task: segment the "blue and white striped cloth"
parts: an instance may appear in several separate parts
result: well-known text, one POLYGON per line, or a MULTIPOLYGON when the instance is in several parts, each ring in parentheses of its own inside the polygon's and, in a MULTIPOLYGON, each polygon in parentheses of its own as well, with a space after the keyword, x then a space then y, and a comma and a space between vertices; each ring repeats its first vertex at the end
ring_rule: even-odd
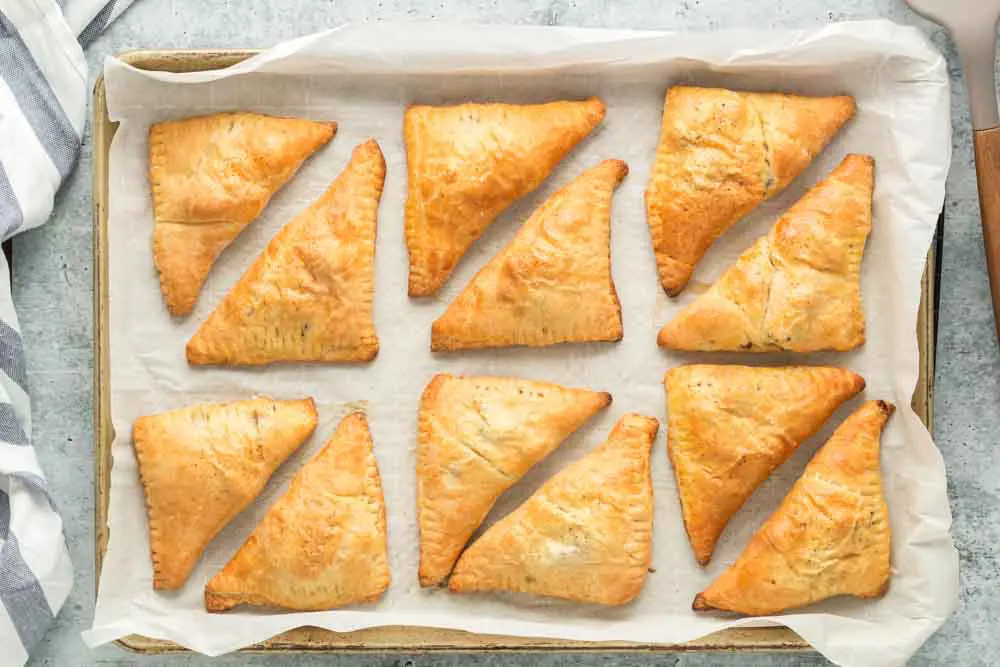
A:
MULTIPOLYGON (((0 0, 0 239, 43 224, 50 215, 57 190, 76 163, 84 128, 88 90, 87 68, 83 49, 133 0, 31 0, 0 0)), ((23 665, 52 623, 72 587, 73 571, 64 540, 62 522, 54 505, 31 441, 31 416, 24 351, 13 301, 7 261, 0 253, 0 657, 3 665, 23 665)))

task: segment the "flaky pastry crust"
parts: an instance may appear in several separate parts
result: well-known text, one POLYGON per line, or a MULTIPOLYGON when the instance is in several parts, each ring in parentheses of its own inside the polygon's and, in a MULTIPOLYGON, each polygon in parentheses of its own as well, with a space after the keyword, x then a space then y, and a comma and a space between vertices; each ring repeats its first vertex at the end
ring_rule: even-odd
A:
POLYGON ((208 611, 220 612, 241 604, 277 607, 301 611, 318 611, 377 599, 389 587, 390 575, 387 553, 385 508, 378 467, 366 418, 362 413, 352 413, 343 419, 333 435, 316 456, 297 473, 285 494, 275 502, 247 540, 222 570, 209 581, 205 589, 205 606, 208 611))
POLYGON ((229 403, 206 403, 137 419, 133 426, 133 442, 147 505, 154 589, 170 590, 182 587, 208 543, 257 497, 277 467, 311 435, 316 426, 317 416, 312 399, 283 401, 260 398, 229 403))
POLYGON ((739 559, 693 601, 694 610, 722 609, 749 615, 773 614, 843 594, 872 599, 886 593, 891 572, 891 528, 883 492, 879 458, 880 435, 895 407, 884 401, 868 401, 843 423, 814 457, 777 510, 756 533, 739 559))
POLYGON ((154 263, 159 273, 163 297, 170 313, 176 316, 186 315, 192 310, 205 279, 217 257, 246 226, 259 216, 273 195, 296 173, 303 161, 332 139, 336 131, 336 123, 274 117, 251 113, 222 113, 154 123, 149 130, 149 171, 154 213, 153 249, 154 263))
POLYGON ((665 376, 668 416, 668 453, 675 473, 685 527, 697 561, 704 566, 709 561, 717 541, 728 522, 761 483, 796 450, 803 441, 817 432, 838 406, 864 389, 865 383, 862 377, 846 369, 830 367, 789 366, 772 368, 729 365, 687 365, 669 370, 665 376))
POLYGON ((438 374, 430 382, 422 395, 419 412, 417 446, 417 512, 420 531, 420 582, 424 587, 437 584, 447 577, 467 542, 485 518, 497 499, 595 413, 611 403, 610 394, 582 389, 573 389, 550 383, 509 377, 466 377, 438 374))
POLYGON ((698 297, 660 330, 658 344, 669 349, 694 351, 811 352, 826 350, 846 351, 864 344, 865 335, 860 278, 865 243, 871 228, 874 163, 869 155, 848 155, 830 175, 808 192, 782 216, 768 234, 743 253, 707 292, 698 297))
POLYGON ((782 191, 823 149, 856 110, 853 97, 806 97, 776 93, 739 92, 730 90, 678 86, 667 89, 660 138, 645 197, 647 217, 662 285, 667 294, 676 295, 685 287, 698 261, 722 233, 767 199, 782 191))
POLYGON ((378 207, 385 175, 385 162, 377 143, 371 139, 356 148, 347 167, 316 202, 283 227, 186 345, 187 361, 193 365, 256 365, 277 362, 365 362, 375 358, 379 345, 373 321, 374 261, 378 207))
POLYGON ((495 104, 465 104, 441 107, 418 105, 408 107, 403 120, 408 169, 408 195, 405 211, 405 228, 409 259, 409 296, 432 296, 446 281, 465 252, 498 215, 518 199, 537 189, 562 159, 605 118, 605 105, 600 99, 591 98, 584 101, 564 101, 531 105, 495 104))
POLYGON ((607 160, 585 172, 553 195, 532 214, 508 245, 480 270, 432 327, 432 350, 450 351, 474 348, 514 346, 545 346, 564 342, 617 341, 623 336, 620 304, 612 277, 610 240, 612 195, 629 170, 621 160, 607 160))
POLYGON ((658 427, 658 420, 629 412, 620 419, 604 444, 555 475, 517 509, 486 531, 460 558, 449 581, 449 589, 456 592, 506 590, 608 605, 622 605, 634 599, 643 588, 651 558, 653 495, 650 473, 650 452, 658 427))

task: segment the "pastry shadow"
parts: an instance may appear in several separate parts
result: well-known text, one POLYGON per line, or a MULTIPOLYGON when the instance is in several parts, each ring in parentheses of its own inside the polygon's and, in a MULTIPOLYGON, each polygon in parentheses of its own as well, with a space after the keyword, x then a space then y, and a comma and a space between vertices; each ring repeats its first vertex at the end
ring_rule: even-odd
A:
POLYGON ((636 604, 641 598, 642 593, 632 600, 622 605, 606 605, 540 596, 529 593, 506 591, 479 591, 463 593, 452 592, 446 588, 440 588, 441 591, 472 603, 478 598, 482 604, 494 605, 498 603, 517 608, 523 612, 539 610, 547 614, 558 613, 562 620, 578 618, 591 620, 596 619, 605 621, 626 620, 635 612, 636 604))
POLYGON ((672 350, 658 346, 660 356, 667 361, 669 367, 673 367, 693 364, 736 365, 760 367, 801 366, 828 366, 850 368, 854 355, 850 353, 827 351, 808 353, 784 352, 708 352, 672 350))

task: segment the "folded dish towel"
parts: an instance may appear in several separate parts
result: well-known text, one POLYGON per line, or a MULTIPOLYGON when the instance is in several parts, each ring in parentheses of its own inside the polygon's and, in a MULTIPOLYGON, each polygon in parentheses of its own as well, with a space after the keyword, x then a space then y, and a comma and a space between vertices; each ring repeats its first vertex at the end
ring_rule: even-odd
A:
MULTIPOLYGON (((133 0, 16 0, 0 0, 0 237, 5 241, 20 232, 43 224, 50 215, 57 190, 75 164, 83 136, 88 88, 87 67, 82 48, 97 36, 133 0)), ((30 409, 24 351, 11 293, 10 276, 6 258, 0 253, 0 654, 4 665, 22 665, 50 627, 72 586, 73 571, 65 544, 62 525, 32 445, 30 409)))

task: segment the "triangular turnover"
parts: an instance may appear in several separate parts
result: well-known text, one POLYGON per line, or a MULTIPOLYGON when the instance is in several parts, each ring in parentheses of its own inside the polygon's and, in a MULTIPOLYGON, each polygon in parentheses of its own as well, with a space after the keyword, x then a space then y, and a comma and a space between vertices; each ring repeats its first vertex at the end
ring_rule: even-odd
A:
POLYGON ((405 210, 406 241, 409 252, 409 295, 427 296, 435 293, 446 281, 465 252, 499 214, 518 199, 537 189, 562 159, 604 119, 605 107, 601 99, 593 98, 583 101, 564 101, 531 105, 467 103, 455 106, 410 106, 403 117, 408 169, 408 197, 405 210))
POLYGON ((377 599, 389 587, 390 575, 387 553, 385 507, 379 472, 367 419, 360 413, 352 413, 343 419, 333 435, 316 456, 296 474, 284 495, 275 502, 247 540, 221 571, 209 581, 205 589, 205 606, 208 611, 219 612, 241 604, 277 607, 301 611, 318 611, 377 599))
POLYGON ((677 295, 685 287, 698 261, 721 234, 768 198, 780 192, 813 161, 855 111, 855 103, 852 97, 808 97, 776 93, 745 92, 722 89, 676 86, 666 92, 660 138, 645 197, 647 216, 662 286, 669 295, 677 295))
POLYGON ((259 216, 276 191, 289 181, 306 159, 332 139, 336 131, 336 123, 276 117, 250 113, 223 113, 154 123, 149 130, 149 171, 154 213, 153 253, 164 299, 170 313, 177 316, 186 315, 192 310, 202 286, 217 257, 246 226, 259 216))
POLYGON ((276 235, 187 344, 187 359, 190 364, 253 365, 277 362, 361 362, 373 360, 379 348, 373 320, 374 260, 378 208, 385 175, 385 163, 377 142, 370 140, 356 147, 348 166, 317 201, 291 221, 276 235))
POLYGON ((311 435, 317 424, 317 414, 312 399, 283 401, 260 398, 229 403, 203 404, 137 419, 133 427, 133 442, 147 505, 154 588, 170 590, 182 587, 205 548, 215 535, 255 499, 279 465, 311 435))
POLYGON ((593 415, 612 401, 609 393, 569 388, 550 383, 510 377, 459 377, 439 373, 428 385, 421 398, 417 445, 418 521, 420 528, 420 556, 419 577, 422 586, 440 583, 451 571, 462 550, 500 496, 593 415))
POLYGON ((766 236, 755 242, 715 283, 662 328, 657 339, 660 346, 675 350, 764 352, 773 351, 813 352, 826 350, 847 351, 865 343, 865 327, 861 295, 861 267, 866 239, 871 229, 874 164, 870 155, 849 155, 822 181, 811 189, 782 216, 766 236))
POLYGON ((868 599, 881 596, 887 589, 891 572, 891 531, 880 471, 880 436, 894 409, 891 403, 870 400, 844 421, 809 464, 776 511, 755 534, 739 559, 693 601, 695 611, 718 609, 749 615, 770 615, 844 594, 868 599))
POLYGON ((455 592, 501 590, 527 593, 607 605, 622 605, 634 599, 643 588, 651 558, 653 495, 650 473, 650 452, 658 427, 658 420, 632 413, 622 416, 605 443, 555 475, 517 509, 487 530, 459 559, 448 585, 455 592))
POLYGON ((703 565, 709 561, 717 541, 727 523, 771 472, 789 458, 803 441, 815 433, 841 404, 865 388, 864 378, 848 370, 832 367, 754 367, 731 365, 688 365, 671 369, 666 374, 668 421, 668 452, 675 473, 685 527, 697 561, 703 565))
POLYGON ((621 308, 611 273, 611 207, 614 191, 628 172, 627 164, 619 160, 607 160, 585 172, 548 198, 527 220, 508 245, 480 270, 432 327, 432 349, 438 351, 511 346, 543 346, 567 342, 616 341, 622 338, 621 308))

